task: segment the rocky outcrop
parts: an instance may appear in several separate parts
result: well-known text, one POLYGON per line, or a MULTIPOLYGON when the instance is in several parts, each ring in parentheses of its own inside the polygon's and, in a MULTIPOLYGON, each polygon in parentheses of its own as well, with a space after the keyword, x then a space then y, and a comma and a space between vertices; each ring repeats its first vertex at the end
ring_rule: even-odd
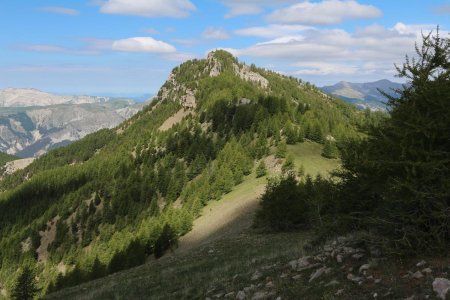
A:
POLYGON ((207 57, 207 70, 209 70, 209 76, 214 77, 218 76, 221 73, 222 69, 222 65, 214 55, 214 52, 210 52, 207 57))
POLYGON ((236 64, 233 64, 233 68, 236 75, 237 75, 242 79, 248 81, 250 81, 256 83, 262 87, 263 88, 267 88, 269 84, 268 80, 258 73, 251 71, 250 67, 246 65, 244 65, 241 67, 236 64))

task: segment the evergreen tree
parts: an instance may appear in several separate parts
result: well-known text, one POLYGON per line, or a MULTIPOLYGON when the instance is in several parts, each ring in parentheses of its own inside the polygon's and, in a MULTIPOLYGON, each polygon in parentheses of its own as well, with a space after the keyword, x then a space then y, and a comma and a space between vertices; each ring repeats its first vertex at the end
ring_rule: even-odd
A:
POLYGON ((261 160, 256 169, 256 178, 259 178, 265 176, 267 172, 266 166, 264 160, 261 160))
POLYGON ((276 150, 275 157, 278 158, 285 158, 286 156, 287 150, 287 146, 285 141, 284 140, 280 142, 279 142, 277 147, 276 150))
POLYGON ((293 171, 295 169, 295 165, 294 158, 291 154, 289 154, 286 159, 282 166, 282 171, 283 173, 287 173, 293 171))
POLYGON ((11 298, 17 300, 29 300, 34 298, 39 290, 37 287, 33 270, 30 267, 26 266, 21 270, 11 293, 11 298))
POLYGON ((327 140, 324 145, 323 151, 322 152, 322 156, 326 158, 333 159, 338 158, 338 149, 335 142, 330 140, 327 140))
POLYGON ((303 164, 302 163, 298 169, 297 174, 298 177, 301 177, 305 176, 305 169, 303 164))
POLYGON ((164 254, 166 250, 172 247, 177 244, 177 235, 169 224, 165 224, 162 231, 160 235, 155 243, 154 250, 154 254, 156 258, 160 257, 164 254))
POLYGON ((381 242, 389 248, 393 247, 397 253, 421 252, 428 251, 434 254, 438 251, 447 253, 450 246, 450 180, 450 141, 449 137, 450 127, 450 38, 441 39, 437 32, 433 37, 431 33, 423 38, 423 46, 416 49, 418 59, 409 60, 408 56, 403 66, 397 68, 400 76, 410 80, 410 84, 396 97, 388 96, 391 109, 391 118, 387 120, 378 128, 373 129, 366 141, 346 147, 343 157, 345 171, 342 175, 343 182, 340 209, 359 218, 348 220, 352 227, 357 219, 359 225, 378 233, 377 242, 381 242))

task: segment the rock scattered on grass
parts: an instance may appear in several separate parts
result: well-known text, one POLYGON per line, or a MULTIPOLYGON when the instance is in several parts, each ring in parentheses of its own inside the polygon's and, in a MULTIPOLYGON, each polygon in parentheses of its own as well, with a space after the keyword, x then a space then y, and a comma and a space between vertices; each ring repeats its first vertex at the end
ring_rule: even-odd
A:
POLYGON ((236 299, 238 300, 242 300, 246 299, 246 295, 244 291, 239 291, 236 295, 236 299))
POLYGON ((450 280, 449 280, 445 278, 437 278, 432 282, 433 290, 439 295, 437 296, 444 300, 446 299, 446 296, 450 289, 450 280))
POLYGON ((257 271, 254 272, 251 278, 251 281, 255 281, 259 279, 263 276, 262 273, 257 270, 257 271))

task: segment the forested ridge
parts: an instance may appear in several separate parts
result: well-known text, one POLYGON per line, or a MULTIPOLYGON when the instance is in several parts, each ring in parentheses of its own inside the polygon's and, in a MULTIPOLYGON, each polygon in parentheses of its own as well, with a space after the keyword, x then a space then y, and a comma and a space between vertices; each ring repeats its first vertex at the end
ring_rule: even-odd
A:
POLYGON ((102 130, 66 147, 51 151, 33 162, 30 166, 7 177, 0 182, 0 287, 7 293, 12 290, 18 269, 28 267, 38 275, 37 285, 43 294, 110 274, 143 263, 150 254, 159 257, 168 249, 175 246, 177 238, 190 230, 192 223, 203 206, 229 192, 259 165, 261 159, 290 144, 300 143, 307 140, 326 145, 325 157, 337 157, 337 150, 351 140, 363 139, 372 127, 377 125, 385 118, 384 114, 358 110, 340 100, 327 96, 311 85, 295 78, 282 76, 271 71, 240 63, 227 52, 219 50, 208 55, 208 59, 189 61, 175 68, 153 102, 142 111, 116 128, 102 130), (183 118, 167 129, 161 129, 165 121, 179 111, 183 112, 183 118))

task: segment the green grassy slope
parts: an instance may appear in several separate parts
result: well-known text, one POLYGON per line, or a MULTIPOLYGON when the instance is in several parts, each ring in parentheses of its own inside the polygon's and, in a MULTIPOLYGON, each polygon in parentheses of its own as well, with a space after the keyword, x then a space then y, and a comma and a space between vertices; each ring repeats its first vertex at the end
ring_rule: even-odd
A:
POLYGON ((327 176, 330 171, 332 171, 340 166, 340 163, 338 159, 327 159, 321 156, 323 145, 318 144, 310 141, 305 141, 304 143, 300 143, 295 145, 287 145, 288 153, 293 153, 296 167, 304 166, 305 173, 309 174, 313 176, 320 174, 322 176, 327 176))
MULTIPOLYGON (((218 201, 209 202, 203 209, 200 218, 194 222, 193 230, 180 239, 178 248, 171 254, 158 260, 151 259, 146 265, 114 274, 108 277, 49 295, 47 299, 103 299, 120 298, 147 299, 198 299, 204 297, 209 290, 214 289, 214 294, 241 289, 251 284, 250 278, 253 272, 265 266, 276 264, 281 267, 280 261, 286 261, 304 254, 303 246, 307 243, 310 232, 296 233, 261 234, 251 228, 255 211, 258 207, 259 196, 264 189, 266 177, 257 178, 253 172, 240 184, 218 201), (237 274, 240 280, 232 280, 237 274)), ((339 165, 339 161, 327 159, 320 155, 323 146, 312 141, 288 146, 288 152, 293 154, 297 165, 304 164, 305 173, 313 176, 320 174, 325 176, 339 165)), ((277 174, 269 170, 268 177, 277 174)))

